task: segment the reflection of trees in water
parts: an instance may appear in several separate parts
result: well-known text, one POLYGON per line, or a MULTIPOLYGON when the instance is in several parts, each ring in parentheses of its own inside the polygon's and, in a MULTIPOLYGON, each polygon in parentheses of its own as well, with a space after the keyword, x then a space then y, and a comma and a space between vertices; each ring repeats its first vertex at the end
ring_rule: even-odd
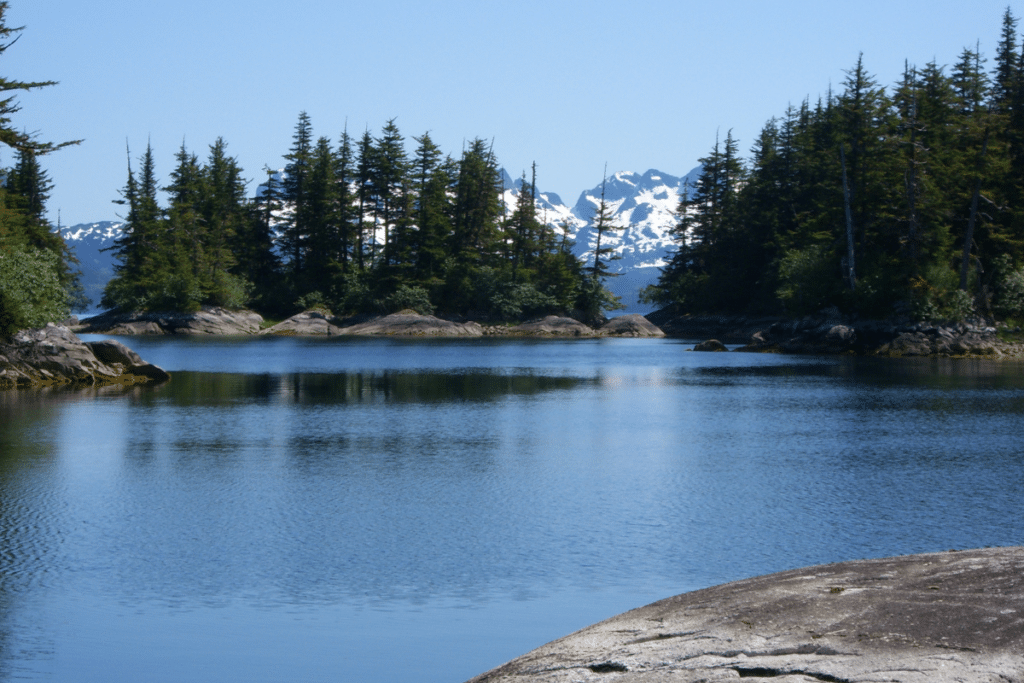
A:
POLYGON ((481 371, 451 373, 404 371, 379 371, 362 373, 302 373, 282 375, 254 375, 178 372, 170 382, 151 391, 141 391, 132 397, 142 405, 165 401, 182 406, 216 406, 241 402, 319 404, 409 403, 442 403, 458 401, 493 401, 509 396, 528 396, 573 389, 588 381, 575 377, 562 377, 537 374, 509 374, 481 371))
POLYGON ((825 379, 841 378, 852 382, 851 387, 876 386, 881 388, 906 386, 936 389, 966 390, 977 389, 1018 389, 1024 381, 1024 364, 1014 361, 1003 361, 969 358, 909 358, 833 357, 814 359, 795 357, 794 361, 768 365, 695 367, 687 370, 681 379, 685 383, 689 381, 702 384, 734 384, 738 381, 759 379, 776 380, 819 377, 825 379))

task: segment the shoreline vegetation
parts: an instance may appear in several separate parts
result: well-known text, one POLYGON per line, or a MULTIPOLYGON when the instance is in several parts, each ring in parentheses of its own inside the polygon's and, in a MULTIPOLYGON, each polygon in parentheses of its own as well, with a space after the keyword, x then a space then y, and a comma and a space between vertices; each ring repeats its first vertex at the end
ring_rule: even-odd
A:
MULTIPOLYGON (((699 349, 724 349, 723 339, 749 352, 1020 358, 1024 315, 1024 60, 1017 19, 1007 7, 991 69, 978 47, 964 49, 954 66, 906 64, 902 79, 891 87, 879 85, 859 57, 838 90, 769 120, 745 160, 730 132, 701 160, 702 175, 680 195, 671 259, 643 299, 665 307, 641 322, 603 316, 622 305, 604 286, 616 255, 608 240, 618 229, 603 191, 592 220, 594 239, 583 259, 572 253, 571 225, 552 226, 538 217, 536 171, 521 174, 515 206, 504 205, 504 185, 492 145, 476 137, 456 156, 444 154, 424 132, 411 154, 393 118, 376 135, 315 137, 309 115, 300 112, 283 176, 269 169, 254 198, 248 197, 243 171, 218 137, 204 161, 182 144, 165 186, 158 180, 154 150, 147 147, 134 169, 129 151, 127 180, 119 195, 126 227, 112 248, 117 264, 101 303, 112 310, 131 311, 99 330, 103 315, 79 329, 124 334, 336 334, 436 336, 668 336, 706 339, 699 349), (264 331, 263 314, 281 321, 264 331)), ((76 142, 50 143, 16 131, 8 116, 19 109, 14 97, 0 102, 0 142, 14 151, 16 166, 3 170, 0 189, 0 338, 9 349, 19 330, 36 330, 86 306, 71 253, 45 217, 50 182, 38 158, 76 142)), ((33 91, 55 83, 4 81, 0 90, 33 91)), ((3 22, 9 2, 0 0, 0 39, 19 34, 3 22)))

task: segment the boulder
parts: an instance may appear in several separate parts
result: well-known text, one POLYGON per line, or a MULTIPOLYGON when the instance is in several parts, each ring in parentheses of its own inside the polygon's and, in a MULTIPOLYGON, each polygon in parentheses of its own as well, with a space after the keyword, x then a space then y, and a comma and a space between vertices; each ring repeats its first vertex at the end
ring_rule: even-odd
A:
POLYGON ((470 683, 566 683, 573 681, 658 682, 690 683, 748 678, 753 681, 779 680, 792 682, 835 681, 846 683, 889 682, 968 683, 1024 681, 1024 547, 926 554, 816 566, 749 579, 683 594, 633 610, 555 641, 476 678, 470 683))
POLYGON ((158 312, 152 313, 135 312, 127 313, 112 311, 88 319, 74 329, 79 332, 128 335, 147 334, 220 335, 243 335, 258 334, 263 318, 253 311, 243 310, 234 311, 218 307, 203 307, 200 311, 193 313, 158 312))
POLYGON ((72 384, 89 385, 118 383, 125 384, 148 381, 166 381, 170 375, 158 367, 145 362, 139 356, 119 342, 112 340, 84 343, 68 328, 50 323, 44 328, 19 331, 9 343, 0 345, 0 388, 13 388, 17 386, 46 386, 72 384))
POLYGON ((638 314, 627 314, 612 319, 601 327, 597 333, 603 336, 642 337, 665 337, 664 332, 644 317, 638 314))
POLYGON ((311 310, 299 313, 271 327, 260 331, 259 334, 312 336, 333 335, 341 334, 341 328, 337 325, 334 317, 319 311, 311 310))
POLYGON ((420 336, 453 337, 477 337, 483 335, 483 328, 476 322, 458 323, 441 319, 428 315, 422 315, 411 310, 405 310, 339 329, 334 334, 343 335, 376 336, 420 336))
POLYGON ((715 339, 711 339, 702 342, 696 345, 693 350, 703 352, 721 352, 729 350, 721 341, 715 339))
POLYGON ((572 318, 550 315, 541 319, 521 324, 508 329, 506 333, 513 336, 548 336, 571 337, 586 337, 595 336, 595 330, 572 318))

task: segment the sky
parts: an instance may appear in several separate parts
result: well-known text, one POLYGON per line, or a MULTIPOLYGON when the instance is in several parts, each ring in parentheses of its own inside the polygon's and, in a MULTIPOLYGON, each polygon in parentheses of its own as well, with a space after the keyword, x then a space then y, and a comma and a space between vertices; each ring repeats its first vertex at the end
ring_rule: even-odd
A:
MULTIPOLYGON (((219 136, 256 186, 266 167, 283 168, 300 111, 309 113, 315 134, 336 141, 343 128, 358 137, 368 128, 374 136, 393 118, 413 151, 416 137, 427 131, 444 152, 457 157, 467 139, 491 139, 500 164, 515 178, 536 162, 539 189, 557 193, 572 206, 580 192, 600 184, 603 172, 659 170, 672 175, 687 174, 729 129, 747 151, 766 121, 808 97, 813 101, 832 87, 837 89, 862 52, 866 68, 881 84, 892 85, 908 63, 952 65, 964 48, 979 44, 991 67, 1006 6, 1019 18, 1024 12, 1023 0, 859 0, 853 4, 811 0, 646 0, 622 1, 360 0, 250 0, 243 2, 208 0, 10 0, 6 24, 26 29, 0 59, 0 77, 23 81, 59 81, 58 86, 22 93, 12 123, 46 141, 85 140, 42 159, 54 185, 48 205, 50 221, 66 225, 116 219, 122 210, 113 203, 127 178, 128 149, 135 166, 148 141, 154 149, 158 178, 164 184, 182 142, 202 159, 219 136)), ((2 148, 0 166, 12 164, 10 151, 2 148)))

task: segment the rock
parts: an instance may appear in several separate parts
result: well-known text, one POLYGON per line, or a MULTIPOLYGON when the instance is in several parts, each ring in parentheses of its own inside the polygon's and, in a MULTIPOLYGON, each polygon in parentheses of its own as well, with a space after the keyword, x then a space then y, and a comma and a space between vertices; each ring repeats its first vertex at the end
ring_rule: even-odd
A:
POLYGON ((249 335, 258 333, 263 320, 261 316, 254 312, 246 310, 233 311, 218 307, 203 307, 200 311, 193 313, 143 313, 139 312, 127 313, 112 311, 85 320, 76 330, 80 332, 130 335, 141 334, 249 335))
POLYGON ((1024 547, 940 553, 857 561, 799 569, 735 582, 672 597, 612 618, 555 641, 476 678, 470 683, 559 683, 573 681, 657 682, 690 683, 735 679, 800 681, 971 683, 1024 680, 1024 547))
POLYGON ((341 328, 335 323, 336 319, 332 316, 319 311, 312 310, 299 313, 269 328, 260 331, 259 334, 287 335, 336 335, 341 333, 341 328))
POLYGON ((644 317, 638 314, 628 314, 611 319, 598 330, 598 334, 605 336, 644 337, 665 337, 664 332, 644 317))
POLYGON ((145 362, 139 355, 117 340, 101 340, 84 343, 92 352, 98 361, 108 366, 119 366, 127 373, 144 377, 160 382, 169 380, 171 375, 157 366, 145 362))
POLYGON ((729 350, 721 341, 714 339, 709 339, 698 344, 694 347, 693 351, 710 352, 720 352, 729 350))
POLYGON ((482 327, 476 322, 458 323, 441 319, 428 315, 421 315, 410 309, 346 327, 339 328, 335 334, 369 336, 381 335, 412 336, 432 336, 447 337, 464 336, 475 337, 483 335, 482 327))
POLYGON ((532 321, 515 326, 507 330, 507 334, 514 336, 544 336, 589 337, 595 335, 595 330, 572 318, 550 315, 540 320, 532 321))
POLYGON ((12 388, 18 386, 46 386, 72 384, 89 385, 117 383, 126 384, 148 381, 166 381, 170 375, 158 367, 147 363, 121 343, 114 340, 84 343, 68 328, 50 323, 44 328, 19 331, 9 344, 0 345, 0 388, 12 388))

